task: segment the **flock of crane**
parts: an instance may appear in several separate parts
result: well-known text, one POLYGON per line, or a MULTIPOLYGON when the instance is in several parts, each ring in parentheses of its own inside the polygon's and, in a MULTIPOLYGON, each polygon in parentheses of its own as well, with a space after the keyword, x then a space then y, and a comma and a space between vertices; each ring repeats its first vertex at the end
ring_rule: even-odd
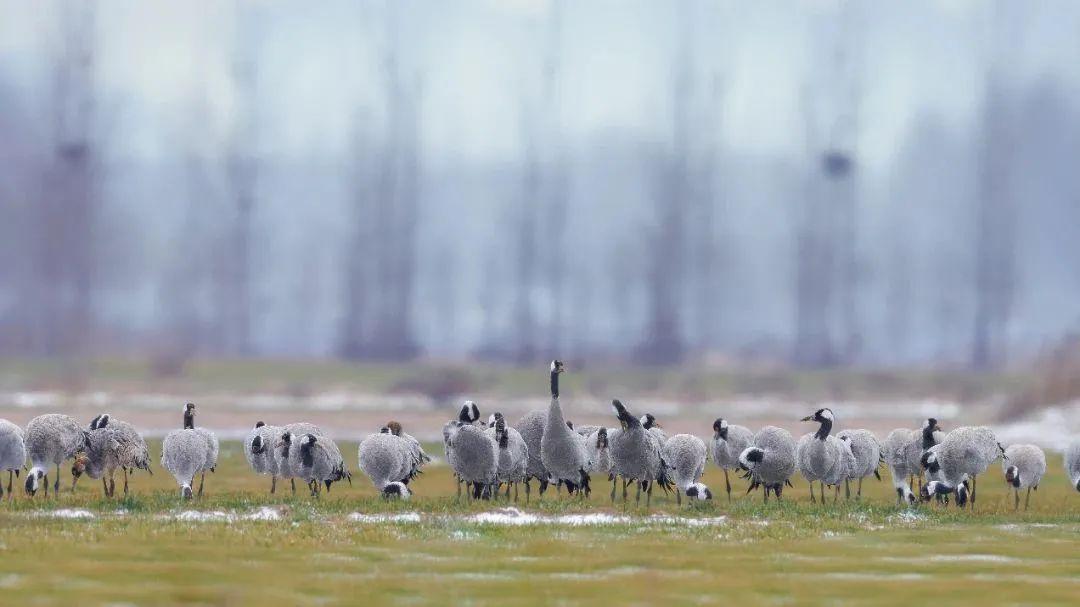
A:
MULTIPOLYGON (((1025 509, 1046 472, 1045 452, 1033 444, 1002 446, 988 426, 966 426, 943 432, 934 418, 927 419, 920 429, 894 429, 882 443, 870 431, 845 429, 834 434, 835 415, 824 407, 801 420, 818 424, 817 430, 796 440, 789 431, 770 425, 755 432, 721 418, 714 421, 710 444, 691 434, 667 436, 650 413, 635 417, 619 399, 611 402, 618 427, 577 426, 566 420, 559 396, 559 379, 566 367, 557 359, 550 364, 551 401, 547 409, 529 412, 513 427, 498 411, 483 422, 477 404, 469 400, 443 428, 445 457, 457 480, 457 495, 473 499, 518 498, 522 484, 527 502, 535 479, 541 496, 550 487, 588 498, 594 477, 611 482, 610 500, 628 500, 628 487, 635 486, 635 503, 644 495, 648 507, 655 486, 675 494, 677 500, 712 500, 712 491, 701 482, 708 457, 724 472, 726 494, 730 501, 732 471, 749 481, 747 493, 760 488, 767 503, 771 492, 778 501, 797 472, 808 482, 811 500, 825 502, 828 490, 837 502, 842 485, 849 499, 854 482, 856 499, 861 498, 863 478, 880 475, 881 464, 889 469, 898 503, 953 499, 959 508, 976 502, 977 479, 1000 457, 1005 480, 1014 491, 1014 509, 1019 507, 1021 490, 1026 490, 1025 509)), ((152 474, 148 446, 133 426, 103 413, 84 427, 68 415, 48 414, 33 418, 24 429, 0 418, 0 472, 8 471, 7 490, 11 499, 13 480, 31 461, 23 486, 31 498, 40 490, 49 495, 49 472, 55 465, 54 494, 60 491, 60 464, 72 460, 72 490, 83 475, 102 481, 105 496, 115 496, 116 474, 122 473, 124 495, 129 493, 129 475, 138 469, 152 474)), ((253 471, 271 476, 271 494, 287 478, 294 493, 299 478, 315 496, 352 476, 335 442, 314 424, 303 422, 274 427, 259 421, 244 439, 243 450, 253 471)), ((410 485, 430 460, 419 442, 393 420, 358 444, 358 465, 384 497, 407 499, 413 494, 410 485)), ((175 477, 184 499, 203 494, 206 472, 216 470, 219 444, 213 431, 195 426, 195 404, 184 405, 182 428, 169 432, 162 444, 161 465, 175 477)), ((1074 441, 1064 453, 1064 468, 1072 485, 1080 492, 1080 441, 1074 441)))

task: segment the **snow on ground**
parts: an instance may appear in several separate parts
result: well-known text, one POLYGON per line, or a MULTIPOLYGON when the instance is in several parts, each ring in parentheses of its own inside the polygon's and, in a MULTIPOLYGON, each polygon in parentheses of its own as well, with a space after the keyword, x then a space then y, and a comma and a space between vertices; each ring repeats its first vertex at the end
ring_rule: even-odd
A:
POLYGON ((263 506, 251 512, 245 513, 228 512, 219 510, 213 511, 203 511, 187 510, 175 515, 162 515, 160 518, 189 522, 216 522, 257 521, 278 521, 283 519, 281 510, 268 506, 263 506))
POLYGON ((1080 433, 1080 401, 1073 402, 1040 410, 1033 415, 1015 422, 993 426, 997 437, 1004 444, 1029 443, 1062 452, 1080 433))
POLYGON ((39 515, 41 516, 64 519, 92 519, 96 517, 92 512, 82 509, 75 509, 61 508, 63 509, 48 510, 42 511, 39 515))
POLYGON ((547 515, 525 512, 513 507, 507 507, 466 516, 422 515, 415 512, 395 514, 369 514, 354 512, 347 517, 349 521, 374 524, 385 523, 418 523, 428 520, 450 520, 483 525, 518 526, 531 525, 594 526, 629 524, 658 525, 680 525, 690 527, 701 527, 725 524, 728 520, 725 516, 699 518, 663 515, 655 515, 648 517, 633 517, 602 512, 555 515, 547 515))
POLYGON ((626 523, 632 521, 629 517, 613 515, 608 513, 589 513, 553 516, 549 516, 526 513, 511 507, 477 514, 465 519, 471 522, 483 524, 519 526, 517 525, 556 524, 574 526, 601 525, 609 524, 626 523))
POLYGON ((395 514, 367 514, 358 512, 354 512, 348 515, 348 520, 356 522, 372 524, 387 523, 419 523, 421 520, 421 514, 414 512, 395 514))

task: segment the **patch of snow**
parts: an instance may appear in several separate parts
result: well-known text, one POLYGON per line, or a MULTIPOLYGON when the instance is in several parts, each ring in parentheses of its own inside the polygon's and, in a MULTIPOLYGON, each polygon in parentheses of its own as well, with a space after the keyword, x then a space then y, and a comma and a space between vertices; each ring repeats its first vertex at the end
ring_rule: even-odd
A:
POLYGON ((1064 450, 1080 431, 1080 399, 1069 403, 1044 409, 1029 417, 1007 424, 994 427, 995 433, 1002 444, 1029 443, 1060 451, 1064 450))
POLYGON ((3 395, 2 400, 10 402, 13 406, 21 408, 31 408, 54 407, 58 405, 60 399, 58 393, 52 392, 36 391, 38 392, 16 392, 3 395))
POLYGON ((997 572, 993 574, 976 573, 965 578, 976 581, 991 581, 995 583, 1013 582, 1021 584, 1042 584, 1059 585, 1063 583, 1071 584, 1075 585, 1080 583, 1080 578, 1073 576, 1063 576, 1057 577, 1026 574, 1010 574, 1006 572, 997 572))
POLYGON ((912 524, 926 520, 925 514, 912 510, 907 510, 890 516, 887 519, 888 522, 893 523, 912 524))
POLYGON ((637 518, 601 512, 547 516, 524 512, 516 508, 509 507, 477 514, 464 519, 469 522, 484 524, 517 526, 528 525, 590 526, 640 523, 644 525, 678 525, 690 527, 699 527, 721 525, 727 522, 726 516, 699 518, 664 515, 655 515, 645 518, 637 518))
POLYGON ((988 554, 940 554, 927 557, 930 561, 951 562, 976 562, 999 563, 1012 563, 1022 560, 1017 558, 1005 556, 988 554))
POLYGON ((1018 532, 1026 532, 1033 528, 1055 528, 1059 526, 1055 524, 1041 523, 1018 524, 1016 523, 1008 523, 1006 524, 997 525, 995 528, 1000 530, 1018 532))
POLYGON ((188 510, 172 517, 176 520, 181 521, 208 522, 208 521, 217 522, 230 522, 235 520, 235 516, 223 511, 212 511, 206 512, 200 511, 188 510))
POLYGON ((678 525, 690 527, 700 527, 722 525, 727 523, 727 516, 707 517, 698 518, 661 515, 654 515, 649 519, 649 523, 672 525, 678 525))
POLYGON ((17 574, 7 574, 0 577, 0 588, 13 588, 20 582, 21 576, 17 574))
POLYGON ((915 573, 871 573, 849 572, 825 572, 811 575, 834 579, 865 581, 915 581, 924 580, 928 578, 927 574, 915 573))
POLYGON ((573 526, 622 524, 634 521, 630 517, 620 516, 604 513, 589 513, 585 514, 561 515, 551 519, 551 523, 573 526))
POLYGON ((42 516, 65 519, 89 519, 96 518, 94 514, 87 510, 81 509, 69 509, 65 508, 42 512, 42 516))
POLYGON ((392 514, 369 514, 354 512, 347 516, 349 521, 363 523, 419 523, 421 520, 421 515, 415 512, 392 514))
POLYGON ((544 516, 523 512, 515 508, 510 507, 477 514, 467 518, 466 520, 473 523, 518 526, 522 525, 549 524, 575 526, 608 525, 613 524, 626 523, 631 521, 630 517, 618 516, 606 513, 590 513, 553 516, 544 516))
POLYGON ((282 519, 282 514, 280 510, 268 506, 264 506, 245 516, 245 520, 268 521, 278 521, 282 519))
POLYGON ((259 521, 277 521, 282 520, 281 512, 273 507, 264 506, 252 512, 243 514, 219 510, 211 511, 204 511, 186 510, 176 515, 164 515, 162 518, 188 522, 223 522, 228 523, 240 520, 259 521))
POLYGON ((515 508, 505 508, 497 511, 480 513, 472 516, 467 519, 473 522, 487 524, 518 525, 526 525, 539 523, 541 519, 538 515, 525 513, 515 508))

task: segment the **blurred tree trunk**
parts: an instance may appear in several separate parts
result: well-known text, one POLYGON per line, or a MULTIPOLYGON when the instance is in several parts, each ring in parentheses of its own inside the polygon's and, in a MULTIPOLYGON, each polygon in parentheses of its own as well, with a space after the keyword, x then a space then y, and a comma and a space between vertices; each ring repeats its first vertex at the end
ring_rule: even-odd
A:
POLYGON ((796 338, 793 356, 795 364, 812 367, 827 366, 836 361, 829 321, 832 308, 833 257, 831 244, 832 216, 824 193, 820 176, 815 167, 808 174, 801 203, 796 210, 795 258, 796 338))
POLYGON ((829 366, 854 363, 859 356, 862 340, 859 301, 861 286, 857 185, 855 177, 856 157, 855 149, 859 140, 860 67, 857 37, 862 30, 855 9, 845 4, 838 19, 828 19, 827 26, 837 28, 818 34, 827 40, 823 75, 807 88, 804 108, 809 156, 812 162, 805 194, 805 202, 796 213, 795 281, 796 313, 796 340, 793 356, 795 363, 806 366, 829 366))
POLYGON ((562 1, 556 0, 550 4, 542 45, 545 50, 541 72, 539 102, 534 108, 525 97, 521 102, 520 119, 524 153, 520 203, 515 223, 514 343, 510 347, 512 357, 520 364, 557 356, 563 347, 565 283, 565 231, 567 207, 566 179, 561 136, 561 102, 560 89, 562 1), (546 313, 541 314, 538 304, 541 299, 547 302, 546 313))
POLYGON ((543 345, 552 356, 557 356, 564 348, 565 317, 564 310, 567 279, 566 248, 568 244, 565 238, 568 204, 567 170, 564 155, 562 135, 562 106, 561 85, 563 0, 554 0, 550 3, 546 27, 545 58, 542 95, 544 125, 547 141, 544 157, 544 184, 547 211, 544 215, 546 252, 542 257, 547 263, 547 289, 551 303, 545 339, 543 345))
POLYGON ((718 144, 714 138, 720 130, 720 109, 723 93, 721 79, 717 73, 713 80, 711 91, 702 112, 702 123, 699 131, 709 137, 702 142, 701 156, 694 169, 692 181, 694 188, 692 195, 693 208, 691 216, 690 260, 694 273, 690 295, 694 302, 695 313, 694 322, 697 338, 693 345, 702 353, 718 345, 718 333, 723 332, 723 284, 727 271, 719 247, 726 239, 718 239, 716 235, 725 233, 726 217, 726 208, 717 184, 718 144))
POLYGON ((32 254, 35 264, 35 305, 37 312, 38 351, 44 355, 69 357, 73 360, 88 354, 90 339, 94 332, 94 301, 98 251, 96 239, 100 210, 100 193, 98 185, 100 158, 93 138, 96 106, 95 75, 95 8, 94 2, 66 3, 61 9, 61 45, 55 58, 55 81, 51 160, 45 179, 43 195, 32 222, 36 234, 32 254))
POLYGON ((350 195, 352 232, 346 251, 343 267, 345 272, 344 281, 345 300, 338 344, 338 355, 350 359, 358 359, 363 357, 366 330, 371 306, 368 285, 373 282, 371 277, 374 269, 372 262, 373 253, 371 245, 374 238, 371 219, 373 210, 372 191, 365 185, 368 174, 367 167, 372 161, 366 142, 365 133, 358 127, 355 139, 356 150, 352 173, 353 177, 352 191, 350 195))
POLYGON ((1005 359, 1006 333, 1015 289, 1015 224, 1017 217, 1012 190, 1012 152, 1016 139, 1012 130, 1013 117, 1008 107, 1009 94, 1000 83, 999 76, 992 67, 984 101, 980 169, 976 202, 975 283, 974 333, 971 361, 975 369, 986 369, 1003 363, 1005 359))
POLYGON ((531 122, 536 118, 523 102, 521 117, 525 156, 523 161, 522 192, 517 221, 516 254, 516 278, 514 285, 516 292, 514 305, 515 343, 513 347, 513 357, 520 365, 534 361, 538 353, 538 335, 535 302, 539 251, 538 240, 538 215, 540 211, 540 173, 535 127, 531 122))
POLYGON ((679 47, 674 59, 671 103, 672 141, 670 152, 657 158, 655 164, 659 173, 653 195, 657 226, 652 235, 646 286, 648 309, 644 340, 635 349, 634 360, 646 364, 676 364, 685 356, 685 344, 682 334, 682 312, 684 300, 687 212, 691 205, 690 173, 691 169, 691 105, 694 92, 692 16, 686 2, 680 4, 679 15, 680 26, 679 47))
POLYGON ((413 333, 412 315, 417 271, 417 231, 420 216, 421 152, 420 129, 421 80, 419 74, 403 82, 393 5, 388 4, 386 18, 387 40, 383 65, 386 108, 386 133, 379 158, 380 166, 373 200, 365 202, 363 194, 356 197, 356 233, 352 256, 363 255, 371 260, 370 264, 355 258, 348 263, 346 307, 339 352, 344 357, 399 361, 414 359, 421 352, 413 333))
POLYGON ((228 292, 226 324, 230 337, 228 348, 230 353, 242 356, 252 354, 251 332, 253 319, 252 264, 253 216, 257 200, 258 174, 257 145, 257 98, 256 83, 260 36, 260 17, 255 10, 245 8, 237 3, 237 26, 232 69, 235 98, 233 131, 228 160, 228 173, 234 207, 228 237, 228 292))
POLYGON ((1013 92, 1006 84, 1005 65, 1020 50, 1022 17, 1006 3, 996 2, 990 6, 990 46, 983 106, 978 179, 975 207, 975 304, 971 364, 975 369, 985 369, 1003 364, 1006 358, 1007 330, 1013 305, 1016 277, 1016 224, 1018 213, 1013 190, 1014 152, 1018 140, 1015 123, 1020 118, 1012 104, 1013 92))

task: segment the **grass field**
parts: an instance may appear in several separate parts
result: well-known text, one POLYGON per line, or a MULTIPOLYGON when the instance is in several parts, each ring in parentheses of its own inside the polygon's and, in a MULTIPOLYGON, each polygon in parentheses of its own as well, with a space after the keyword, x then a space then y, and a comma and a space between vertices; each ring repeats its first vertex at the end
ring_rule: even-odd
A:
MULTIPOLYGON (((420 362, 404 364, 346 362, 332 360, 249 359, 195 359, 165 374, 147 359, 103 358, 70 362, 48 359, 0 357, 0 389, 38 390, 59 389, 129 390, 159 392, 199 393, 225 391, 241 393, 268 392, 301 395, 332 389, 375 394, 402 391, 439 395, 445 391, 498 396, 545 396, 545 364, 524 367, 489 363, 420 362)), ((622 365, 586 364, 571 360, 564 387, 572 392, 598 394, 609 398, 612 392, 690 399, 752 394, 792 395, 802 399, 903 397, 913 399, 930 397, 969 400, 1002 394, 1014 394, 1032 385, 1031 373, 981 373, 949 369, 931 369, 896 371, 852 370, 802 370, 783 368, 719 368, 689 365, 677 367, 630 367, 622 365)))
MULTIPOLYGON (((888 483, 866 482, 863 503, 810 505, 805 483, 796 481, 784 504, 761 505, 760 495, 742 496, 727 504, 721 474, 711 467, 705 480, 719 494, 713 503, 680 510, 669 497, 654 499, 653 508, 611 506, 602 481, 588 503, 549 495, 520 510, 543 517, 542 523, 519 525, 480 522, 474 518, 485 513, 512 515, 504 502, 457 503, 449 468, 434 465, 413 485, 417 494, 410 502, 384 502, 361 474, 317 501, 303 494, 268 496, 269 479, 249 472, 238 443, 225 442, 217 474, 208 475, 205 497, 181 505, 173 479, 163 470, 133 478, 131 498, 102 499, 100 483, 83 479, 72 495, 68 470, 62 468, 64 491, 58 499, 27 499, 21 491, 0 505, 0 604, 246 604, 269 601, 284 605, 368 603, 512 605, 541 604, 590 604, 803 603, 904 604, 944 600, 951 604, 1076 604, 1080 597, 1080 495, 1067 484, 1057 453, 1029 512, 1014 512, 998 467, 980 479, 975 512, 931 506, 898 508, 888 483)), ((342 451, 355 461, 355 444, 342 444, 342 451)))

